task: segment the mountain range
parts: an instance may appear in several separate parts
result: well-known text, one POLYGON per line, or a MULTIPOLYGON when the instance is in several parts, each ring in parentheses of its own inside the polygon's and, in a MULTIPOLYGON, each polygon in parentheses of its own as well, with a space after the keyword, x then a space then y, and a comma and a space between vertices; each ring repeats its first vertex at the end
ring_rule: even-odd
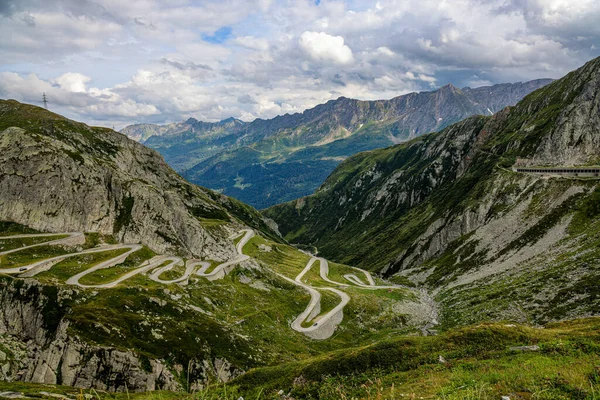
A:
POLYGON ((249 124, 232 118, 215 123, 206 123, 191 118, 184 122, 161 126, 148 124, 130 125, 121 132, 160 152, 168 163, 190 181, 227 194, 260 209, 313 193, 340 162, 347 157, 362 151, 385 147, 443 128, 472 115, 490 115, 509 105, 513 105, 527 94, 549 83, 548 78, 528 82, 459 89, 450 84, 431 92, 411 93, 388 100, 362 101, 342 97, 297 114, 279 116, 269 120, 257 119, 249 124))
POLYGON ((87 126, 36 106, 0 99, 0 397, 4 396, 3 381, 65 386, 107 391, 199 390, 214 382, 225 382, 253 368, 302 359, 341 348, 358 346, 402 332, 421 332, 431 321, 427 295, 411 287, 392 286, 366 272, 316 258, 289 245, 278 234, 276 225, 252 207, 214 191, 188 183, 166 164, 160 154, 110 129, 87 126), (332 291, 327 288, 345 275, 359 273, 361 277, 332 291))
MULTIPOLYGON (((0 100, 0 397, 18 398, 211 399, 255 399, 426 398, 595 399, 599 391, 600 318, 600 57, 490 116, 472 115, 432 133, 413 135, 403 120, 357 122, 405 109, 409 98, 432 101, 464 96, 464 91, 451 87, 398 100, 398 104, 338 99, 301 114, 245 124, 235 120, 203 126, 207 143, 231 140, 240 152, 284 148, 286 164, 293 153, 288 149, 332 137, 332 122, 352 133, 342 143, 366 136, 382 139, 392 132, 402 143, 361 152, 341 160, 315 193, 259 211, 233 198, 186 181, 165 162, 159 153, 110 129, 87 126, 38 107, 11 100, 0 100), (228 126, 254 126, 248 133, 227 134, 228 126)), ((186 131, 193 120, 179 126, 186 131)), ((424 116, 412 111, 409 119, 424 116)))

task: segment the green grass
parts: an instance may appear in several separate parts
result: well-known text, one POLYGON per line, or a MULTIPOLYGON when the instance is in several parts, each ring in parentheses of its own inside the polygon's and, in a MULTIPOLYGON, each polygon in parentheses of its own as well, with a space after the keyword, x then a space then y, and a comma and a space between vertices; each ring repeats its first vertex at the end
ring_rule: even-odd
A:
POLYGON ((303 270, 311 256, 300 252, 291 246, 277 243, 267 240, 259 236, 255 236, 248 242, 244 248, 244 253, 255 259, 260 263, 267 265, 276 272, 293 279, 303 270), (266 245, 271 247, 271 251, 267 252, 262 251, 258 248, 261 244, 266 245))
POLYGON ((60 246, 47 245, 43 245, 2 256, 0 256, 0 269, 21 267, 22 266, 27 265, 33 262, 38 261, 56 256, 68 254, 72 252, 72 249, 60 246))
POLYGON ((102 262, 118 256, 126 252, 126 248, 119 250, 113 250, 104 252, 87 254, 70 257, 53 266, 50 270, 37 274, 36 279, 46 283, 63 284, 69 278, 102 262))
MULTIPOLYGON (((119 287, 98 291, 94 296, 76 295, 57 305, 57 311, 69 319, 71 332, 87 342, 124 349, 130 348, 149 358, 165 358, 168 364, 186 364, 190 359, 199 360, 209 357, 224 357, 235 365, 244 369, 293 361, 352 345, 369 343, 407 330, 402 321, 394 319, 389 313, 393 303, 400 298, 367 290, 353 289, 351 302, 344 309, 345 320, 330 340, 316 342, 289 328, 289 323, 304 310, 310 298, 305 291, 273 274, 270 267, 294 278, 303 268, 310 257, 289 246, 276 243, 257 236, 244 249, 245 254, 254 254, 258 262, 266 268, 255 269, 238 266, 224 279, 212 282, 200 277, 192 276, 187 286, 157 284, 142 275, 136 275, 119 287), (271 245, 272 252, 262 252, 257 248, 261 244, 271 245)), ((74 274, 117 254, 108 252, 76 257, 61 262, 38 276, 39 280, 53 288, 74 274)), ((131 255, 123 265, 93 272, 81 279, 81 284, 98 284, 110 282, 153 255, 146 250, 131 255)), ((322 315, 337 305, 341 299, 335 294, 323 290, 322 315)), ((331 269, 338 275, 352 271, 346 266, 333 264, 331 269)), ((98 242, 102 239, 95 235, 88 235, 89 244, 98 242)), ((194 371, 192 377, 197 377, 201 371, 194 371)), ((181 270, 177 270, 176 277, 180 276, 181 270)), ((48 316, 55 312, 48 309, 48 316)))
MULTIPOLYGON (((139 267, 145 261, 150 259, 156 255, 156 254, 146 247, 143 247, 142 249, 129 255, 126 260, 122 263, 112 267, 98 270, 83 276, 80 280, 81 285, 96 285, 109 283, 117 279, 121 276, 139 267)), ((120 254, 124 253, 126 251, 122 251, 120 254)))
POLYGON ((23 225, 12 222, 4 221, 0 221, 0 236, 8 236, 22 234, 30 234, 41 233, 38 231, 30 228, 23 225))
POLYGON ((60 239, 67 237, 69 235, 55 235, 57 236, 37 237, 16 238, 8 239, 0 239, 0 252, 14 249, 27 246, 34 245, 60 239))
POLYGON ((203 272, 206 274, 210 274, 215 268, 221 264, 223 263, 221 262, 220 262, 212 260, 204 260, 209 263, 210 263, 210 266, 203 272))
MULTIPOLYGON (((162 273, 158 278, 164 280, 174 280, 182 277, 186 270, 185 265, 175 265, 169 270, 162 273)), ((159 268, 166 265, 170 263, 171 262, 164 262, 159 268)))
MULTIPOLYGON (((324 400, 353 399, 438 399, 442 400, 497 399, 504 395, 512 398, 552 400, 568 399, 597 400, 600 394, 600 319, 588 318, 548 325, 543 329, 502 324, 482 324, 449 331, 434 337, 397 337, 374 344, 337 350, 298 361, 288 362, 283 361, 276 366, 253 369, 225 385, 217 384, 195 393, 154 392, 139 394, 119 394, 99 393, 99 399, 182 399, 186 400, 217 399, 279 399, 279 389, 297 399, 320 399, 324 400), (529 352, 511 351, 510 346, 537 345, 541 350, 529 352), (446 360, 445 364, 438 361, 440 354, 446 360)), ((0 389, 18 391, 32 395, 42 390, 56 393, 73 394, 77 391, 72 388, 15 382, 1 382, 0 389)))

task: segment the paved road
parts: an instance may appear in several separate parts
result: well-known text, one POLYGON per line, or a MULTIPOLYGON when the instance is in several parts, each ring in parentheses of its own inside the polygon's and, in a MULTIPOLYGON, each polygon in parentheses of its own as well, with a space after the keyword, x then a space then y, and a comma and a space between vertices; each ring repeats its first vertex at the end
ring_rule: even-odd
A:
MULTIPOLYGON (((343 320, 343 309, 350 300, 350 296, 341 290, 329 287, 321 287, 317 289, 303 282, 302 279, 310 270, 317 261, 319 261, 319 272, 321 279, 342 288, 350 287, 350 285, 345 283, 337 282, 329 278, 329 267, 326 259, 318 257, 311 257, 303 270, 298 274, 294 280, 283 275, 276 274, 284 279, 308 291, 311 297, 309 303, 303 312, 297 316, 295 320, 291 323, 291 328, 308 336, 315 339, 326 339, 332 336, 336 328, 343 320), (339 304, 324 315, 318 317, 321 311, 321 294, 319 290, 327 290, 337 294, 341 300, 339 304), (302 324, 313 322, 310 327, 303 327, 302 324)), ((369 272, 358 268, 353 268, 365 274, 368 284, 363 283, 355 274, 348 274, 344 276, 349 282, 361 288, 374 289, 398 289, 398 286, 377 286, 369 272)))
MULTIPOLYGON (((208 273, 211 263, 200 260, 189 260, 185 263, 180 257, 160 255, 144 262, 138 267, 107 283, 94 285, 84 285, 79 282, 81 278, 96 271, 112 267, 125 261, 128 256, 143 248, 138 244, 125 244, 107 245, 37 261, 26 266, 0 270, 0 272, 7 274, 18 274, 22 276, 33 276, 70 257, 122 249, 127 249, 124 253, 96 265, 69 278, 65 283, 85 288, 111 288, 136 275, 151 271, 149 278, 162 284, 184 283, 194 274, 212 280, 221 279, 232 270, 234 266, 251 258, 243 253, 243 248, 255 234, 252 229, 244 229, 230 239, 244 235, 236 246, 237 254, 235 258, 219 265, 208 273), (160 279, 162 274, 178 266, 185 265, 185 270, 181 277, 170 280, 160 279)), ((347 274, 343 276, 350 284, 335 281, 329 278, 329 266, 326 259, 312 256, 303 270, 293 279, 277 273, 283 279, 301 287, 309 293, 311 298, 306 308, 291 324, 291 328, 314 339, 326 339, 332 336, 338 326, 343 320, 343 310, 351 299, 349 295, 338 288, 326 287, 315 288, 303 282, 302 279, 318 260, 319 264, 319 275, 324 281, 343 289, 352 286, 370 289, 398 289, 400 286, 378 286, 369 272, 358 268, 354 268, 365 276, 367 283, 364 283, 356 274, 347 274), (321 316, 321 289, 335 293, 341 301, 332 309, 321 316), (307 323, 312 323, 310 327, 302 327, 307 323)), ((51 237, 59 235, 67 235, 67 237, 3 252, 0 255, 8 254, 42 245, 81 244, 85 242, 85 236, 81 233, 66 233, 64 234, 31 234, 0 237, 2 239, 33 237, 51 237)))
MULTIPOLYGON (((236 246, 237 254, 233 260, 221 264, 209 273, 204 273, 210 266, 209 262, 198 260, 188 260, 184 274, 177 279, 167 280, 160 279, 161 274, 185 263, 180 257, 170 256, 156 256, 111 282, 97 285, 84 285, 79 282, 81 278, 96 271, 112 267, 124 262, 128 256, 142 249, 142 245, 136 244, 123 244, 107 245, 58 256, 34 262, 28 265, 12 268, 0 269, 1 274, 14 274, 26 277, 34 276, 41 272, 46 271, 56 264, 68 258, 83 255, 123 249, 128 250, 122 254, 100 263, 67 279, 66 284, 78 286, 84 288, 111 288, 136 275, 154 270, 149 277, 154 281, 165 284, 179 283, 187 281, 199 265, 200 267, 195 273, 210 280, 221 279, 237 264, 250 258, 243 254, 243 248, 254 235, 254 231, 245 228, 233 237, 244 235, 236 246)), ((13 253, 34 247, 45 245, 73 245, 86 243, 84 233, 77 232, 75 233, 34 234, 28 234, 0 237, 0 239, 6 239, 40 237, 52 237, 66 235, 65 238, 58 239, 10 250, 0 253, 0 256, 13 253)))
POLYGON ((62 233, 40 234, 23 234, 10 236, 6 236, 0 237, 0 240, 5 239, 9 239, 47 237, 52 237, 68 235, 66 237, 53 240, 46 242, 39 243, 21 247, 9 250, 2 252, 0 252, 0 256, 9 254, 32 248, 46 245, 73 244, 81 244, 85 243, 85 237, 83 233, 79 232, 74 232, 70 233, 62 233))
POLYGON ((231 271, 234 266, 250 258, 249 256, 243 254, 243 249, 250 239, 256 235, 252 229, 244 229, 239 232, 245 234, 236 246, 238 254, 234 259, 221 264, 215 267, 212 272, 206 273, 206 272, 210 267, 210 263, 204 263, 200 269, 196 273, 196 275, 204 277, 211 280, 221 279, 231 271))
POLYGON ((119 260, 116 264, 121 262, 130 254, 141 249, 142 245, 109 245, 96 248, 88 249, 79 252, 56 256, 54 257, 38 261, 28 265, 19 267, 4 269, 0 269, 0 272, 7 274, 20 274, 27 277, 34 276, 39 273, 50 269, 54 265, 68 258, 83 255, 103 252, 122 249, 130 249, 125 254, 117 256, 112 259, 105 262, 105 264, 114 260, 119 260))
POLYGON ((399 289, 401 286, 393 285, 382 286, 380 285, 376 285, 374 280, 371 274, 367 271, 359 268, 353 267, 356 270, 364 274, 367 280, 366 285, 356 274, 345 274, 344 278, 356 285, 362 288, 369 289, 377 290, 382 289, 399 289))
MULTIPOLYGON (((345 274, 344 278, 354 285, 368 289, 398 289, 400 286, 389 285, 391 286, 377 286, 371 274, 367 271, 353 266, 352 268, 364 274, 367 280, 366 285, 356 274, 345 274)), ((319 260, 320 268, 319 270, 320 276, 326 282, 337 285, 341 287, 349 287, 348 283, 343 283, 335 281, 329 278, 329 266, 326 259, 319 257, 312 257, 304 269, 299 276, 302 277, 310 270, 315 262, 319 260)))

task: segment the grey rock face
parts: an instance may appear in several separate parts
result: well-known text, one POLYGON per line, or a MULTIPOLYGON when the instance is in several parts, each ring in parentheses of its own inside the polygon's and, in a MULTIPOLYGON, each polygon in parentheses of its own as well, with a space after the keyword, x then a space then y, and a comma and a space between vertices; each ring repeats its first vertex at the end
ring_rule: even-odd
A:
POLYGON ((0 362, 1 367, 5 380, 18 380, 37 383, 60 384, 84 388, 92 388, 111 391, 144 391, 161 389, 168 390, 177 390, 182 389, 172 372, 159 360, 149 360, 148 364, 144 365, 137 354, 131 351, 93 345, 88 344, 69 334, 67 320, 49 321, 44 309, 45 305, 52 300, 42 293, 42 286, 33 280, 27 280, 19 287, 9 286, 0 291, 0 335, 11 337, 11 349, 19 356, 12 355, 12 364, 0 362))
POLYGON ((159 253, 175 253, 196 257, 210 257, 216 260, 224 260, 235 254, 227 229, 205 229, 201 219, 220 219, 229 224, 230 230, 245 224, 259 226, 265 231, 271 230, 257 212, 226 197, 188 183, 167 166, 159 154, 109 129, 93 128, 66 119, 38 108, 13 101, 0 101, 0 220, 13 221, 39 230, 51 232, 80 231, 96 231, 106 234, 114 234, 120 241, 145 244, 159 253))
MULTIPOLYGON (((570 103, 562 109, 550 134, 544 136, 532 160, 532 164, 543 165, 559 165, 568 166, 592 164, 600 162, 600 156, 597 151, 600 147, 600 89, 600 60, 596 59, 585 66, 569 80, 568 85, 571 90, 560 93, 562 101, 570 103), (571 96, 576 96, 571 100, 571 96)), ((561 88, 554 84, 558 96, 561 88)))

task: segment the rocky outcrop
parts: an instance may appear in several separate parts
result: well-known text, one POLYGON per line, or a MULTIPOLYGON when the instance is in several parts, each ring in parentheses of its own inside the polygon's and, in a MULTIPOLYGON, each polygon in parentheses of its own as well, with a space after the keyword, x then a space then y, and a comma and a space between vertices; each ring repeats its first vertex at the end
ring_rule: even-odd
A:
MULTIPOLYGON (((553 97, 547 96, 552 99, 558 97, 565 106, 561 109, 551 132, 544 136, 532 159, 536 165, 558 165, 565 166, 584 165, 600 161, 598 150, 600 146, 600 87, 600 59, 596 59, 583 67, 577 74, 573 74, 559 84, 551 86, 553 97), (565 91, 565 87, 570 89, 565 91)), ((535 123, 533 123, 525 129, 536 129, 535 123)), ((553 103, 545 106, 552 107, 553 103)))
POLYGON ((180 390, 181 386, 172 372, 159 360, 143 358, 132 351, 100 346, 84 342, 69 333, 69 322, 61 316, 67 312, 60 299, 65 289, 53 289, 42 285, 33 280, 26 280, 15 283, 4 281, 0 293, 0 341, 8 354, 0 362, 0 366, 5 380, 16 380, 39 383, 56 384, 113 391, 180 390))
POLYGON ((276 236, 257 212, 226 197, 188 183, 169 168, 159 154, 110 129, 94 128, 68 120, 40 108, 11 101, 0 101, 0 220, 13 221, 45 232, 84 231, 96 231, 106 234, 114 234, 120 241, 145 244, 157 252, 225 260, 235 255, 235 249, 227 237, 232 230, 243 225, 249 225, 276 236), (221 220, 232 229, 208 229, 203 225, 202 220, 221 220))

